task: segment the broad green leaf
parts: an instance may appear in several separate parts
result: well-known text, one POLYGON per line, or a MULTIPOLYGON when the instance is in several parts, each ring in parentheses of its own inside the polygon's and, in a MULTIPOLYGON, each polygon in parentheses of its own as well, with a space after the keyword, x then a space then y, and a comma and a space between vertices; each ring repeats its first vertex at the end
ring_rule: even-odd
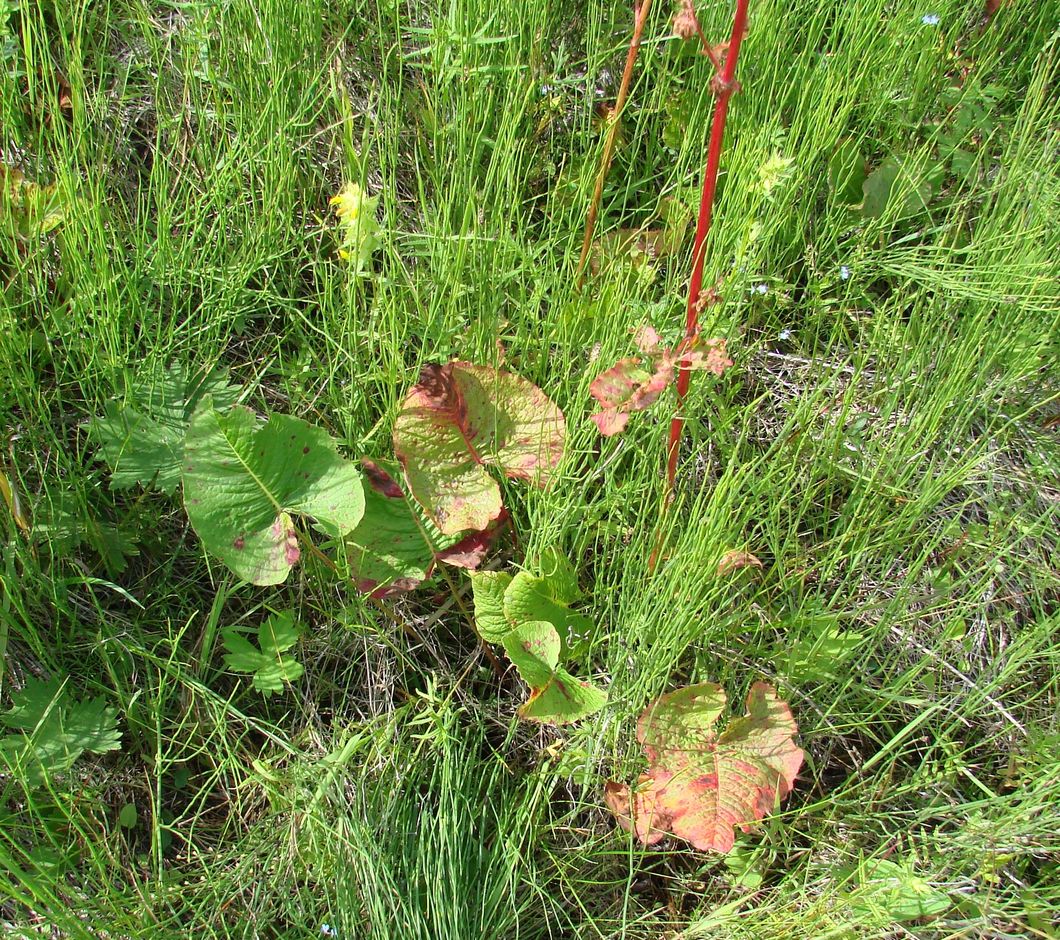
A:
POLYGON ((547 485, 563 454, 565 425, 562 413, 535 385, 512 373, 464 362, 452 362, 445 365, 425 365, 417 384, 408 394, 394 425, 394 450, 403 467, 410 491, 442 533, 452 535, 469 530, 484 530, 502 514, 500 487, 484 468, 490 465, 510 477, 547 485))
POLYGON ((828 175, 829 187, 837 201, 845 205, 854 206, 862 202, 864 196, 862 187, 867 175, 867 167, 866 162, 856 142, 848 139, 840 142, 831 156, 828 166, 828 175))
POLYGON ((126 803, 120 808, 118 816, 118 823, 122 828, 131 829, 135 828, 138 822, 138 814, 136 805, 133 803, 126 803))
POLYGON ((365 510, 361 521, 345 539, 350 573, 360 589, 373 597, 382 598, 412 589, 430 575, 439 560, 458 567, 475 568, 480 564, 496 532, 495 528, 456 536, 444 536, 419 510, 392 474, 392 467, 363 459, 365 510))
POLYGON ((863 185, 864 199, 861 214, 866 218, 881 218, 890 206, 895 205, 897 199, 901 200, 897 213, 897 218, 907 218, 920 212, 925 208, 933 193, 934 187, 928 178, 914 174, 908 162, 904 162, 890 155, 866 178, 863 185))
POLYGON ((283 690, 285 684, 289 684, 300 678, 305 669, 294 657, 282 655, 298 641, 299 633, 292 611, 271 614, 259 627, 257 634, 258 646, 254 646, 237 628, 227 628, 222 631, 222 641, 226 650, 225 665, 233 671, 252 674, 252 681, 255 689, 267 696, 283 690))
POLYGON ((103 753, 120 748, 121 736, 117 729, 116 710, 107 706, 102 698, 83 701, 72 700, 57 678, 47 682, 30 678, 22 690, 12 694, 13 707, 0 716, 0 722, 15 732, 0 740, 0 760, 7 764, 9 772, 31 787, 39 785, 47 776, 68 771, 84 752, 103 753))
POLYGON ((512 581, 512 576, 504 572, 494 571, 475 572, 471 577, 473 592, 475 620, 477 629, 482 639, 492 643, 501 643, 506 635, 512 630, 514 625, 504 615, 504 593, 512 581))
POLYGON ((504 648, 523 680, 530 686, 531 696, 519 710, 519 716, 531 720, 561 724, 578 720, 596 712, 606 704, 607 694, 587 683, 577 680, 558 664, 562 647, 560 636, 553 624, 543 621, 529 621, 521 624, 504 637, 504 648))
POLYGON ((613 782, 606 784, 606 801, 622 827, 632 830, 645 845, 655 844, 669 834, 688 841, 698 849, 727 852, 733 847, 735 826, 749 832, 751 824, 767 815, 790 791, 805 756, 792 739, 798 729, 789 708, 766 683, 755 683, 748 694, 746 715, 732 720, 723 734, 717 736, 715 726, 727 700, 721 686, 708 682, 667 693, 643 710, 636 733, 650 764, 637 789, 613 782))
POLYGON ((194 529, 207 548, 243 579, 261 585, 281 583, 301 556, 291 513, 313 517, 330 535, 340 536, 354 529, 364 513, 364 496, 358 467, 338 455, 335 442, 325 432, 291 416, 273 414, 263 427, 249 408, 237 407, 225 414, 213 410, 211 398, 205 398, 191 419, 185 443, 184 488, 185 506, 194 529))
MULTIPOLYGON (((530 621, 547 621, 553 625, 561 638, 564 650, 570 650, 589 637, 594 628, 593 621, 585 615, 572 610, 559 600, 556 583, 551 579, 524 571, 515 575, 504 594, 504 614, 510 624, 519 624, 530 621)), ((558 590, 569 588, 569 584, 561 582, 558 590)))
POLYGON ((71 208, 71 201, 58 191, 55 184, 43 185, 27 180, 19 170, 0 162, 0 227, 11 229, 19 239, 27 241, 48 233, 64 221, 71 208))
POLYGON ((559 603, 568 605, 583 597, 578 582, 577 573, 573 564, 563 550, 555 546, 550 546, 537 553, 532 562, 531 569, 539 573, 549 584, 551 596, 559 603))
POLYGON ((178 362, 151 379, 138 381, 124 404, 114 400, 105 403, 103 416, 91 419, 88 426, 90 437, 100 445, 102 456, 112 470, 110 484, 113 489, 127 488, 135 485, 152 486, 171 496, 180 482, 185 433, 191 416, 202 399, 211 395, 215 409, 225 410, 236 402, 241 389, 228 383, 226 370, 194 370, 178 362))
POLYGON ((836 628, 828 628, 818 637, 800 640, 779 654, 776 658, 778 672, 797 682, 822 682, 837 678, 843 665, 863 641, 862 634, 844 632, 836 628))

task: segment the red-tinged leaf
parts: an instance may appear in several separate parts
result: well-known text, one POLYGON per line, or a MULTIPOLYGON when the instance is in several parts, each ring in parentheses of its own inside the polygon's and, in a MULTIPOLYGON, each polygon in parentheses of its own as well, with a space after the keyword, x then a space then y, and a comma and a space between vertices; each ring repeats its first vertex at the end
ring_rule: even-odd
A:
POLYGON ((752 824, 766 816, 791 790, 805 756, 792 739, 798 728, 789 708, 769 685, 758 681, 749 691, 746 716, 732 720, 723 734, 717 736, 715 726, 727 700, 724 691, 715 683, 704 683, 665 694, 644 710, 638 723, 637 736, 649 761, 648 771, 640 776, 636 789, 612 781, 606 785, 605 800, 620 824, 648 846, 671 834, 689 842, 698 849, 727 852, 733 847, 735 827, 748 832, 752 824))
POLYGON ((662 338, 658 332, 650 325, 645 325, 638 330, 635 336, 635 342, 639 350, 646 355, 654 354, 658 351, 662 343, 662 338))
POLYGON ((608 437, 616 435, 622 432, 628 423, 630 413, 615 411, 602 411, 589 416, 597 426, 602 436, 608 437))
POLYGON ((487 530, 464 533, 456 537, 443 535, 432 523, 417 512, 417 507, 390 472, 395 469, 366 459, 361 462, 365 480, 365 511, 361 522, 345 539, 347 561, 351 576, 361 591, 377 599, 387 598, 413 589, 432 574, 437 560, 458 567, 475 568, 482 562, 501 525, 507 518, 505 513, 487 530))
POLYGON ((468 530, 484 530, 501 515, 502 505, 499 486, 484 468, 491 465, 511 477, 546 486, 562 458, 566 425, 561 411, 532 383, 510 372, 463 362, 452 362, 444 366, 426 365, 416 386, 408 393, 394 426, 394 449, 402 464, 411 493, 443 534, 452 535, 468 530))
POLYGON ((729 574, 736 570, 746 567, 751 566, 761 569, 764 564, 753 554, 743 550, 730 550, 723 555, 716 568, 716 574, 720 576, 729 574))
POLYGON ((598 376, 590 385, 590 393, 601 405, 602 411, 592 418, 604 436, 611 436, 623 430, 631 412, 644 410, 656 401, 673 379, 674 359, 667 353, 657 358, 653 372, 648 372, 637 358, 624 359, 598 376))
POLYGON ((698 342, 693 350, 681 357, 681 365, 693 370, 704 370, 709 371, 718 376, 722 375, 734 362, 726 355, 726 339, 711 339, 698 342))

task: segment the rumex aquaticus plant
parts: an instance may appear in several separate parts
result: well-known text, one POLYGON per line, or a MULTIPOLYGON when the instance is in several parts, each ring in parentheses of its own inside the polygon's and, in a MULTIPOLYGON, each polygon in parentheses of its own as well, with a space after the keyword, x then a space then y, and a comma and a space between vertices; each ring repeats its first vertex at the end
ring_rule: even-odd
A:
MULTIPOLYGON (((264 420, 238 401, 240 393, 222 370, 192 370, 179 365, 133 387, 125 402, 109 401, 103 415, 89 422, 89 432, 112 471, 111 487, 151 486, 171 496, 180 485, 189 520, 206 550, 241 578, 256 585, 282 584, 307 550, 376 601, 416 588, 440 563, 472 570, 478 568, 508 516, 494 472, 543 487, 550 483, 564 454, 565 420, 561 410, 537 386, 516 374, 491 366, 457 361, 426 365, 401 404, 393 426, 394 461, 347 459, 327 432, 292 415, 272 414, 264 420)), ((579 596, 573 568, 565 558, 549 552, 547 566, 513 576, 492 571, 490 584, 499 587, 497 622, 478 616, 479 638, 502 646, 533 692, 520 714, 537 721, 571 722, 601 708, 606 694, 569 674, 563 666, 576 636, 583 638, 592 623, 568 607, 579 596)), ((251 674, 257 689, 268 695, 301 676, 301 665, 285 653, 298 640, 292 614, 275 614, 259 627, 257 647, 233 629, 225 631, 226 662, 233 670, 251 674)), ((481 604, 483 582, 475 582, 476 612, 481 604)))
MULTIPOLYGON (((740 88, 735 77, 739 53, 747 22, 748 0, 737 0, 730 40, 714 47, 707 41, 697 17, 693 0, 682 0, 673 21, 674 34, 682 39, 699 43, 716 71, 709 85, 715 98, 694 243, 683 341, 671 355, 671 360, 660 359, 647 379, 641 379, 645 371, 630 360, 623 360, 598 378, 593 385, 593 394, 604 407, 600 415, 593 417, 603 434, 614 434, 624 428, 630 411, 640 410, 658 398, 669 382, 676 367, 677 409, 670 423, 666 453, 667 481, 664 508, 671 498, 685 421, 682 408, 689 387, 691 372, 707 360, 691 355, 697 345, 708 353, 716 351, 712 364, 705 367, 718 375, 723 369, 720 364, 725 357, 724 340, 700 340, 699 317, 705 307, 722 299, 713 289, 704 291, 702 283, 706 241, 710 229, 730 97, 740 88)), ((611 148, 606 146, 597 185, 588 213, 585 238, 578 273, 580 283, 598 209, 599 197, 610 163, 611 148)), ((639 7, 624 78, 632 71, 648 3, 639 7)), ((612 121, 616 123, 624 100, 623 85, 612 121)))

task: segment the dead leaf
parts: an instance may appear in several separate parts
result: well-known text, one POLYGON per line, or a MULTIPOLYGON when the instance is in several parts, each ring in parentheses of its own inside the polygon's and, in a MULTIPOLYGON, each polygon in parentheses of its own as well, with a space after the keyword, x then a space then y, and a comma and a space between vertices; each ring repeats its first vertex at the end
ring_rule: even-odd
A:
POLYGON ((764 564, 753 554, 743 550, 730 550, 725 553, 717 565, 716 572, 717 576, 723 576, 741 568, 751 566, 761 569, 764 564))
POLYGON ((727 696, 718 684, 707 682, 664 694, 644 710, 638 722, 637 737, 650 763, 647 772, 640 775, 636 789, 613 781, 606 784, 605 801, 621 826, 631 831, 647 846, 658 842, 670 834, 687 841, 698 849, 728 852, 734 844, 735 826, 749 832, 751 825, 769 814, 790 792, 805 756, 792 739, 798 728, 789 708, 766 683, 756 682, 748 694, 746 715, 733 720, 719 737, 714 728, 724 708, 727 696))

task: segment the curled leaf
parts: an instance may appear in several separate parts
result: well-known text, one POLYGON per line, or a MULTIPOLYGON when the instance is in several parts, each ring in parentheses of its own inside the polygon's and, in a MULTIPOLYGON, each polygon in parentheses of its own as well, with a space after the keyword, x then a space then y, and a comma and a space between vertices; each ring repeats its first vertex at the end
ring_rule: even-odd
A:
POLYGON ((412 494, 442 533, 452 535, 469 530, 484 530, 502 514, 500 488, 484 467, 493 466, 508 476, 547 486, 562 457, 565 438, 565 424, 562 412, 537 386, 510 372, 463 362, 452 362, 445 365, 427 365, 406 398, 395 423, 394 446, 412 494))
POLYGON ((765 817, 790 791, 805 756, 792 739, 798 728, 787 704, 778 698, 774 689, 763 682, 754 683, 747 698, 747 714, 731 721, 720 737, 714 728, 727 700, 719 685, 708 682, 664 694, 644 710, 638 722, 637 737, 649 761, 648 771, 640 776, 636 789, 611 781, 605 788, 605 801, 623 827, 632 831, 646 845, 654 844, 669 834, 688 841, 698 849, 727 852, 733 847, 735 826, 747 831, 754 822, 765 817))
POLYGON ((716 568, 716 574, 722 576, 742 568, 751 566, 761 569, 764 564, 753 554, 743 550, 730 550, 723 555, 716 568))

